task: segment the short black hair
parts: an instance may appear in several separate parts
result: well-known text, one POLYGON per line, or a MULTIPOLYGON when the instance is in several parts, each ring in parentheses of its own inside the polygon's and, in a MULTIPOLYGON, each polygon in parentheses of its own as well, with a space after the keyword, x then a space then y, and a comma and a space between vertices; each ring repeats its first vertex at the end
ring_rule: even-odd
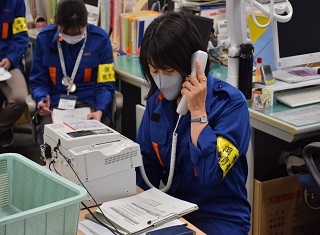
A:
POLYGON ((77 34, 83 28, 87 25, 87 21, 88 13, 85 4, 82 0, 60 0, 58 4, 57 5, 55 18, 55 22, 59 27, 60 25, 62 33, 64 33, 72 35, 77 34))
MULTIPOLYGON (((142 72, 150 85, 150 89, 146 99, 148 99, 157 89, 156 85, 150 73, 148 64, 151 64, 155 68, 164 70, 169 68, 178 71, 181 75, 184 78, 191 73, 191 55, 198 50, 206 51, 203 45, 201 37, 198 31, 185 12, 167 12, 154 19, 148 27, 143 37, 143 38, 140 50, 140 61, 142 72)), ((209 67, 207 62, 206 71, 206 75, 209 71, 209 67)))

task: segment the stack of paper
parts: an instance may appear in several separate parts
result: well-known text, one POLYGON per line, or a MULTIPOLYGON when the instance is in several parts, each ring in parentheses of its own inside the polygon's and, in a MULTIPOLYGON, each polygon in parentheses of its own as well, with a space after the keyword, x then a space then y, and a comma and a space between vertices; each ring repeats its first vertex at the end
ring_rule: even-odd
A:
MULTIPOLYGON (((129 197, 103 203, 100 207, 105 216, 103 216, 99 210, 95 211, 95 216, 112 230, 120 232, 120 234, 139 234, 178 218, 182 216, 198 209, 198 205, 175 198, 155 188, 153 188, 139 194, 129 197), (108 219, 108 221, 104 218, 108 219)), ((89 213, 85 218, 92 219, 92 217, 89 213)))

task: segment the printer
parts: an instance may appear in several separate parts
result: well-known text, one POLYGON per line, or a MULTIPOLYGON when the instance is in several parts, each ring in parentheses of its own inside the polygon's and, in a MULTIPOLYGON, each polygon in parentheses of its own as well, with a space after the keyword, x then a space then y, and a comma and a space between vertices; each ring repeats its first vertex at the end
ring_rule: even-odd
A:
POLYGON ((44 144, 40 146, 41 150, 41 154, 45 159, 46 163, 46 167, 60 175, 86 188, 88 192, 88 198, 83 201, 88 207, 108 201, 126 197, 136 194, 136 180, 135 167, 142 166, 142 159, 139 145, 107 126, 95 120, 71 120, 62 124, 47 124, 44 128, 44 144))

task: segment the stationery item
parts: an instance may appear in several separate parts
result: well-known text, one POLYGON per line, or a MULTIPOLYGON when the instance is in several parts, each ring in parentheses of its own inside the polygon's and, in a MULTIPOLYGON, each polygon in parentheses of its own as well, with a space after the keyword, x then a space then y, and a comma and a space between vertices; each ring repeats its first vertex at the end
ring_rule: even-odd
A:
POLYGON ((155 17, 160 13, 153 11, 141 11, 143 12, 127 13, 123 13, 119 15, 119 19, 120 31, 119 30, 120 36, 120 42, 119 49, 125 52, 130 54, 132 51, 132 43, 134 27, 134 23, 133 22, 135 17, 147 16, 154 15, 155 17))
MULTIPOLYGON (((100 207, 105 216, 109 221, 106 220, 98 209, 95 213, 96 217, 107 226, 111 229, 115 230, 115 226, 120 234, 139 234, 144 231, 147 231, 162 224, 166 223, 198 209, 198 205, 175 198, 155 188, 152 188, 148 190, 133 196, 103 203, 100 207)), ((85 218, 92 219, 91 215, 89 213, 85 218)))
POLYGON ((159 15, 159 13, 154 11, 147 11, 136 14, 134 12, 128 19, 129 33, 128 37, 129 37, 128 49, 128 53, 130 53, 130 54, 135 52, 136 35, 137 25, 134 21, 136 17, 137 18, 140 17, 153 16, 153 19, 154 18, 159 15))
POLYGON ((4 67, 0 67, 0 81, 4 81, 10 79, 12 77, 11 73, 7 71, 4 67))
POLYGON ((261 110, 265 110, 269 109, 272 105, 273 95, 273 91, 272 93, 271 89, 265 88, 254 88, 252 92, 252 108, 255 109, 261 110))
POLYGON ((135 43, 133 43, 134 48, 132 49, 133 53, 137 53, 135 52, 140 48, 142 41, 143 36, 146 30, 149 25, 154 19, 157 16, 155 15, 151 15, 149 16, 139 17, 135 19, 136 28, 135 37, 135 43))

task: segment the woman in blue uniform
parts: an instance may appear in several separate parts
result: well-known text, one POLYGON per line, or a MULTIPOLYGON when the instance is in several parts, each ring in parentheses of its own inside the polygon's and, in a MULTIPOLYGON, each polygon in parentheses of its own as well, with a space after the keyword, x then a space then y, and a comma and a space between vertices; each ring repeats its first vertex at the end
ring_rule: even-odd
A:
POLYGON ((92 112, 87 118, 101 121, 107 117, 111 118, 111 106, 114 95, 115 87, 115 79, 113 65, 113 53, 111 43, 108 35, 104 30, 97 26, 91 24, 87 24, 87 18, 88 14, 83 0, 60 0, 57 6, 55 20, 55 24, 50 25, 43 29, 37 36, 33 57, 30 79, 30 83, 32 90, 32 95, 35 100, 40 111, 40 125, 42 130, 39 135, 38 142, 42 143, 43 126, 48 123, 52 123, 51 116, 51 109, 61 104, 60 108, 74 108, 74 102, 76 98, 76 107, 87 106, 92 108, 92 112))
POLYGON ((3 80, 0 76, 0 90, 7 102, 5 106, 0 105, 0 137, 1 147, 9 147, 13 142, 13 137, 12 126, 19 118, 25 109, 26 105, 25 100, 28 94, 26 82, 23 74, 24 68, 22 62, 22 58, 28 46, 28 42, 27 25, 25 17, 26 10, 24 0, 0 0, 0 66, 11 73, 11 78, 7 80, 3 80))
MULTIPOLYGON (((140 54, 140 61, 143 73, 151 86, 146 98, 147 102, 146 109, 137 136, 137 141, 140 145, 146 175, 153 186, 159 187, 161 181, 167 184, 170 166, 172 137, 175 128, 178 136, 176 151, 176 157, 172 185, 167 193, 178 198, 195 203, 199 206, 199 210, 186 215, 185 218, 207 234, 238 234, 248 234, 250 227, 250 205, 247 199, 246 183, 248 172, 246 154, 250 139, 250 129, 247 103, 241 92, 232 86, 211 76, 208 63, 203 74, 200 64, 196 63, 196 76, 191 75, 191 55, 198 50, 204 50, 199 34, 195 27, 184 13, 171 12, 158 17, 148 27, 143 38, 140 54), (187 97, 188 114, 182 116, 177 124, 179 117, 176 112, 176 108, 183 94, 187 97)), ((137 184, 144 189, 148 189, 140 170, 137 173, 137 184)))

